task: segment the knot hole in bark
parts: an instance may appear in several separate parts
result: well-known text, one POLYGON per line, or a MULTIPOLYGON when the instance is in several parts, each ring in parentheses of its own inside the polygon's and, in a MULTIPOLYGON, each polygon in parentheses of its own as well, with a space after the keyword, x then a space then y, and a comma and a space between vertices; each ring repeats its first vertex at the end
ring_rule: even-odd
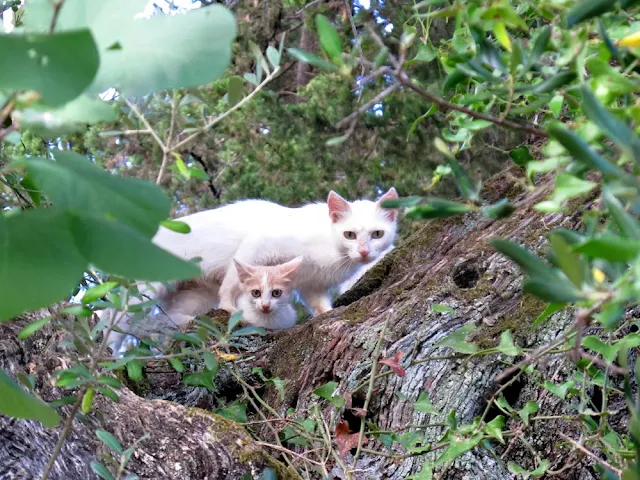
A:
POLYGON ((453 281, 456 286, 461 289, 468 289, 472 288, 477 284, 485 270, 485 268, 482 264, 481 260, 477 258, 473 258, 464 261, 455 267, 451 275, 453 281))

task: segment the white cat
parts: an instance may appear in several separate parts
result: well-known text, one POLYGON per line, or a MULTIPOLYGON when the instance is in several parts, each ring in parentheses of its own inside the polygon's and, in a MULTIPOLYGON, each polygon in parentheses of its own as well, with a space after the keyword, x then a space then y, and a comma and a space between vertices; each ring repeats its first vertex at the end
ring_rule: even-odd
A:
POLYGON ((241 292, 236 301, 236 307, 242 311, 242 317, 245 322, 253 325, 271 329, 279 329, 293 327, 296 322, 296 312, 291 303, 291 293, 297 270, 302 261, 302 257, 297 257, 286 263, 274 266, 261 266, 249 265, 237 260, 234 262, 238 273, 241 292))
POLYGON ((387 249, 383 251, 377 259, 369 263, 358 268, 352 276, 348 278, 345 282, 341 283, 338 289, 338 294, 341 295, 351 289, 364 274, 382 260, 389 252, 395 248, 395 245, 390 245, 387 249))
MULTIPOLYGON (((247 201, 237 205, 252 205, 251 222, 257 223, 252 232, 248 232, 237 248, 235 258, 250 264, 268 265, 286 262, 300 255, 304 258, 297 272, 295 287, 304 302, 316 315, 331 310, 332 306, 329 290, 349 277, 359 266, 376 260, 395 240, 397 210, 381 208, 381 202, 397 198, 397 193, 393 187, 377 202, 359 200, 349 203, 333 191, 329 193, 327 204, 316 203, 297 208, 288 208, 267 202, 247 201)), ((232 265, 228 269, 220 289, 220 307, 231 312, 235 310, 235 301, 240 291, 237 269, 232 265)))

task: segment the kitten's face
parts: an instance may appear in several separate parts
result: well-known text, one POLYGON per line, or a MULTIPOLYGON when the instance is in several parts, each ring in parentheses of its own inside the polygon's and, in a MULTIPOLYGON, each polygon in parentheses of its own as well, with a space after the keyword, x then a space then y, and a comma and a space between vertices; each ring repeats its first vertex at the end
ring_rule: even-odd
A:
POLYGON ((359 200, 349 203, 333 191, 329 195, 328 199, 329 213, 332 223, 335 240, 341 251, 350 258, 353 262, 365 264, 374 260, 393 243, 395 239, 397 226, 396 222, 397 216, 397 209, 383 209, 381 205, 383 201, 399 198, 394 187, 382 196, 377 202, 359 200))
POLYGON ((298 268, 302 261, 302 257, 298 257, 286 263, 275 266, 259 266, 249 265, 234 259, 240 282, 240 289, 245 298, 245 303, 249 304, 252 309, 263 314, 269 314, 290 303, 290 298, 296 273, 298 268))

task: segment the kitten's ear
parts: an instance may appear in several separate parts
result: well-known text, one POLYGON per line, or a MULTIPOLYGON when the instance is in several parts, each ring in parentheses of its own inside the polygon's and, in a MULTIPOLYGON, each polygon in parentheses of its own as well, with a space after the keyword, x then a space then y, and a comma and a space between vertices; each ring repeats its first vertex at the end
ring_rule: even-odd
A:
POLYGON ((240 282, 244 283, 255 275, 255 267, 244 263, 234 258, 234 261, 240 282))
POLYGON ((303 256, 298 256, 290 261, 283 264, 279 266, 279 273, 282 279, 290 282, 293 281, 296 275, 297 271, 303 260, 303 256))
POLYGON ((382 208, 382 203, 387 200, 394 200, 398 198, 398 194, 395 188, 392 187, 378 200, 377 205, 378 208, 389 221, 395 221, 397 217, 398 213, 398 209, 392 209, 382 208))
POLYGON ((329 214, 331 219, 333 223, 335 223, 342 219, 345 215, 351 211, 350 203, 348 202, 334 191, 330 191, 328 197, 327 202, 329 209, 329 214))

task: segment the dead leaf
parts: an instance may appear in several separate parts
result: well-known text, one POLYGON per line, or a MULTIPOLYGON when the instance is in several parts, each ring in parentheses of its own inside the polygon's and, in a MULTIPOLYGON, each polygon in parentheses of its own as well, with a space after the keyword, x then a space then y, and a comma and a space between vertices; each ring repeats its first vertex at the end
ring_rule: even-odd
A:
POLYGON ((389 366, 397 376, 404 377, 406 374, 406 370, 399 365, 399 363, 404 355, 404 351, 396 351, 393 357, 383 359, 378 362, 380 363, 389 366))
MULTIPOLYGON (((336 440, 340 457, 343 459, 348 451, 358 446, 359 437, 359 433, 349 433, 349 426, 347 422, 343 420, 341 420, 336 427, 336 440)), ((364 445, 369 441, 365 435, 363 438, 362 445, 364 445)))

